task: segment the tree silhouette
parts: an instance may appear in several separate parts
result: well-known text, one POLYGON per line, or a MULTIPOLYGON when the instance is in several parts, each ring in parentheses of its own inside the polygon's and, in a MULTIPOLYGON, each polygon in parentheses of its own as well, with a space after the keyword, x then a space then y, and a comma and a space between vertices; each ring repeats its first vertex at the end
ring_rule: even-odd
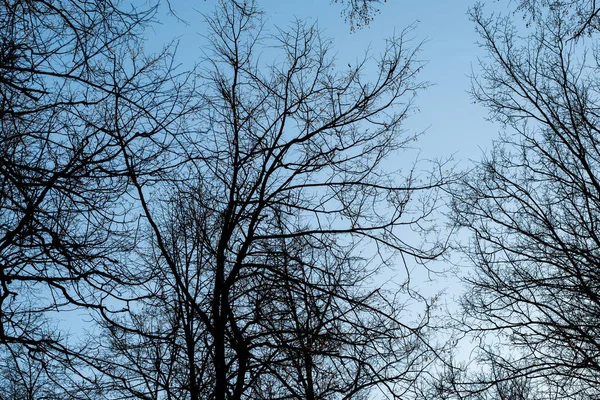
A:
POLYGON ((221 3, 215 15, 207 17, 211 49, 206 49, 207 60, 198 73, 204 106, 185 121, 188 133, 177 136, 180 167, 159 183, 149 185, 137 179, 134 167, 128 170, 143 208, 145 246, 138 247, 140 263, 152 277, 135 291, 141 301, 129 305, 127 312, 104 316, 105 332, 99 342, 107 344, 96 362, 105 375, 104 384, 126 397, 184 399, 365 398, 376 388, 392 398, 402 398, 414 389, 415 380, 435 358, 437 349, 430 344, 429 304, 407 284, 394 290, 374 281, 380 271, 399 259, 406 264, 434 259, 444 251, 443 243, 435 241, 431 218, 437 206, 442 177, 410 171, 403 178, 383 166, 387 157, 396 156, 416 138, 403 132, 402 123, 410 113, 414 94, 425 86, 414 78, 421 65, 403 35, 388 41, 384 53, 374 61, 370 57, 348 69, 335 68, 329 42, 321 37, 316 27, 298 22, 268 38, 262 31, 261 14, 250 4, 221 3), (429 234, 431 242, 409 244, 406 230, 429 234), (271 64, 259 56, 265 47, 278 54, 271 64), (374 68, 374 78, 365 79, 367 69, 374 68))
MULTIPOLYGON (((158 130, 164 135, 184 105, 183 93, 175 86, 168 52, 151 57, 141 53, 139 34, 153 16, 154 9, 124 11, 111 1, 61 2, 27 1, 0 1, 0 348, 0 352, 17 371, 20 364, 44 369, 62 361, 64 369, 79 356, 77 341, 58 325, 65 315, 88 309, 101 310, 111 297, 119 297, 114 288, 139 280, 135 270, 123 263, 134 246, 133 234, 136 220, 130 216, 131 202, 128 169, 123 156, 123 144, 136 153, 138 179, 159 172, 149 165, 160 156, 158 130)), ((26 395, 14 394, 19 398, 39 398, 33 386, 26 395)), ((48 369, 38 376, 51 376, 48 369)))
POLYGON ((488 157, 478 165, 455 191, 454 214, 457 224, 468 229, 473 235, 465 254, 475 268, 466 280, 468 291, 462 302, 464 329, 480 338, 477 367, 487 373, 461 377, 463 384, 459 391, 477 393, 526 379, 531 397, 543 399, 568 398, 586 399, 598 397, 599 357, 598 247, 600 243, 597 234, 599 204, 598 101, 597 59, 585 52, 596 40, 595 22, 588 26, 591 38, 574 35, 581 27, 567 12, 569 6, 556 3, 538 18, 525 37, 508 19, 485 16, 480 7, 474 9, 472 15, 489 56, 482 65, 482 76, 474 82, 474 98, 489 108, 492 117, 505 125, 506 130, 488 157))

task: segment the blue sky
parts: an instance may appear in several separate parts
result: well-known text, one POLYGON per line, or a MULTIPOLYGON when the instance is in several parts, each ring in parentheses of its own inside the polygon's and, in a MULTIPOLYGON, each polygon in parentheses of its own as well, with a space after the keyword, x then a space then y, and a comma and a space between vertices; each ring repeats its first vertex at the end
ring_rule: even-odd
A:
MULTIPOLYGON (((490 148, 491 142, 498 132, 498 127, 485 121, 486 111, 471 100, 468 92, 472 69, 477 72, 477 59, 484 55, 476 43, 478 39, 474 27, 467 14, 468 8, 474 4, 474 0, 445 1, 423 0, 391 0, 379 5, 380 12, 369 26, 352 32, 340 14, 343 7, 339 4, 330 4, 329 0, 257 0, 257 5, 265 11, 268 26, 285 26, 295 18, 318 23, 325 36, 333 39, 335 49, 342 65, 357 59, 368 46, 375 50, 385 39, 411 25, 415 26, 413 33, 415 45, 424 41, 420 58, 428 63, 420 75, 421 80, 431 82, 431 86, 420 94, 415 105, 419 110, 406 123, 406 128, 410 134, 427 130, 425 135, 420 139, 421 158, 444 158, 453 155, 463 168, 468 167, 467 159, 480 159, 481 151, 490 148)), ((200 58, 203 44, 203 19, 200 13, 210 13, 215 6, 216 0, 173 0, 171 4, 178 17, 185 20, 185 24, 168 15, 166 8, 160 9, 158 17, 162 25, 154 27, 154 34, 149 33, 149 45, 156 46, 177 37, 180 42, 178 58, 185 63, 192 63, 200 58)), ((508 5, 508 1, 488 5, 500 10, 508 5)))

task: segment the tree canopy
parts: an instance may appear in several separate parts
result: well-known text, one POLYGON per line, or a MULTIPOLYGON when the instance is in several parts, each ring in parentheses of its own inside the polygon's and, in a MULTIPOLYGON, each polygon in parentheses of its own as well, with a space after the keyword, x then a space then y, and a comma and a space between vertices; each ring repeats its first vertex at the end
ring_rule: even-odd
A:
MULTIPOLYGON (((594 399, 600 397, 600 238, 596 230, 600 221, 599 8, 594 0, 505 2, 495 14, 483 3, 473 4, 469 14, 484 53, 472 72, 471 96, 501 128, 489 150, 457 172, 451 153, 440 161, 415 151, 421 132, 410 127, 410 117, 423 107, 417 96, 431 86, 420 76, 425 64, 413 25, 399 29, 349 65, 317 24, 298 19, 271 26, 259 1, 222 0, 208 3, 197 30, 205 37, 189 69, 179 62, 178 54, 194 52, 167 38, 158 51, 147 51, 147 35, 158 26, 164 6, 177 18, 179 2, 134 5, 104 0, 2 0, 0 8, 0 399, 142 399, 146 400, 337 399, 594 399), (460 298, 428 292, 416 277, 445 282, 450 270, 462 281, 460 298)), ((388 5, 378 0, 333 0, 322 5, 339 10, 349 32, 366 31, 388 5)))

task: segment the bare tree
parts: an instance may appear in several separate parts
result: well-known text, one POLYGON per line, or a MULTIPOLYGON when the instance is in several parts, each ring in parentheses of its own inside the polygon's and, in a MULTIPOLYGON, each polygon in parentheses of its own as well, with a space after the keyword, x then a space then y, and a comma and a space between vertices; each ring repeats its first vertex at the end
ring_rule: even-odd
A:
POLYGON ((463 297, 464 329, 478 337, 480 345, 475 366, 488 374, 463 375, 459 391, 475 393, 491 390, 518 380, 527 380, 531 398, 547 399, 568 398, 586 399, 598 397, 600 351, 599 332, 600 305, 598 295, 600 281, 598 273, 600 241, 597 234, 598 215, 600 210, 599 181, 598 58, 586 50, 596 44, 597 32, 590 29, 591 38, 573 36, 573 23, 562 4, 557 3, 523 35, 509 20, 485 15, 480 6, 471 13, 490 57, 482 62, 482 76, 474 82, 474 98, 488 107, 493 118, 503 123, 506 129, 489 156, 476 166, 469 176, 456 190, 454 204, 455 222, 473 234, 466 253, 474 271, 466 279, 468 293, 463 297))
MULTIPOLYGON (((167 52, 151 57, 141 54, 138 35, 153 16, 153 10, 123 10, 111 1, 8 1, 0 1, 0 351, 19 372, 20 365, 31 363, 43 368, 78 356, 73 338, 66 335, 70 327, 59 327, 60 321, 78 310, 104 308, 103 303, 120 296, 114 289, 138 280, 137 271, 124 262, 134 243, 132 234, 136 221, 129 213, 132 206, 128 179, 129 170, 123 158, 124 145, 135 154, 138 179, 160 173, 154 166, 165 145, 165 135, 185 101, 174 80, 167 52)), ((39 398, 32 386, 26 398, 39 398)), ((38 374, 50 376, 51 370, 38 374)))
POLYGON ((382 270, 398 264, 406 268, 438 257, 444 250, 431 224, 443 178, 434 174, 418 174, 414 169, 403 175, 385 168, 384 161, 410 145, 416 137, 403 131, 402 122, 410 114, 415 94, 425 86, 414 78, 421 67, 416 51, 406 40, 407 33, 387 41, 385 49, 378 59, 368 55, 355 66, 337 68, 330 54, 330 42, 321 38, 316 27, 298 22, 270 37, 263 33, 260 13, 250 4, 221 3, 216 14, 207 18, 210 44, 201 75, 205 107, 186 122, 190 135, 179 135, 181 158, 186 161, 170 179, 151 187, 129 172, 146 220, 146 247, 138 246, 139 260, 154 277, 138 288, 140 302, 121 314, 106 315, 104 343, 108 345, 99 366, 106 374, 105 384, 125 397, 156 399, 284 399, 367 398, 375 388, 393 398, 405 398, 413 389, 416 379, 434 358, 436 349, 430 343, 429 302, 413 291, 407 275, 399 288, 386 287, 376 280, 382 270), (278 54, 271 64, 259 57, 263 48, 278 54), (422 243, 411 231, 428 235, 422 243))

